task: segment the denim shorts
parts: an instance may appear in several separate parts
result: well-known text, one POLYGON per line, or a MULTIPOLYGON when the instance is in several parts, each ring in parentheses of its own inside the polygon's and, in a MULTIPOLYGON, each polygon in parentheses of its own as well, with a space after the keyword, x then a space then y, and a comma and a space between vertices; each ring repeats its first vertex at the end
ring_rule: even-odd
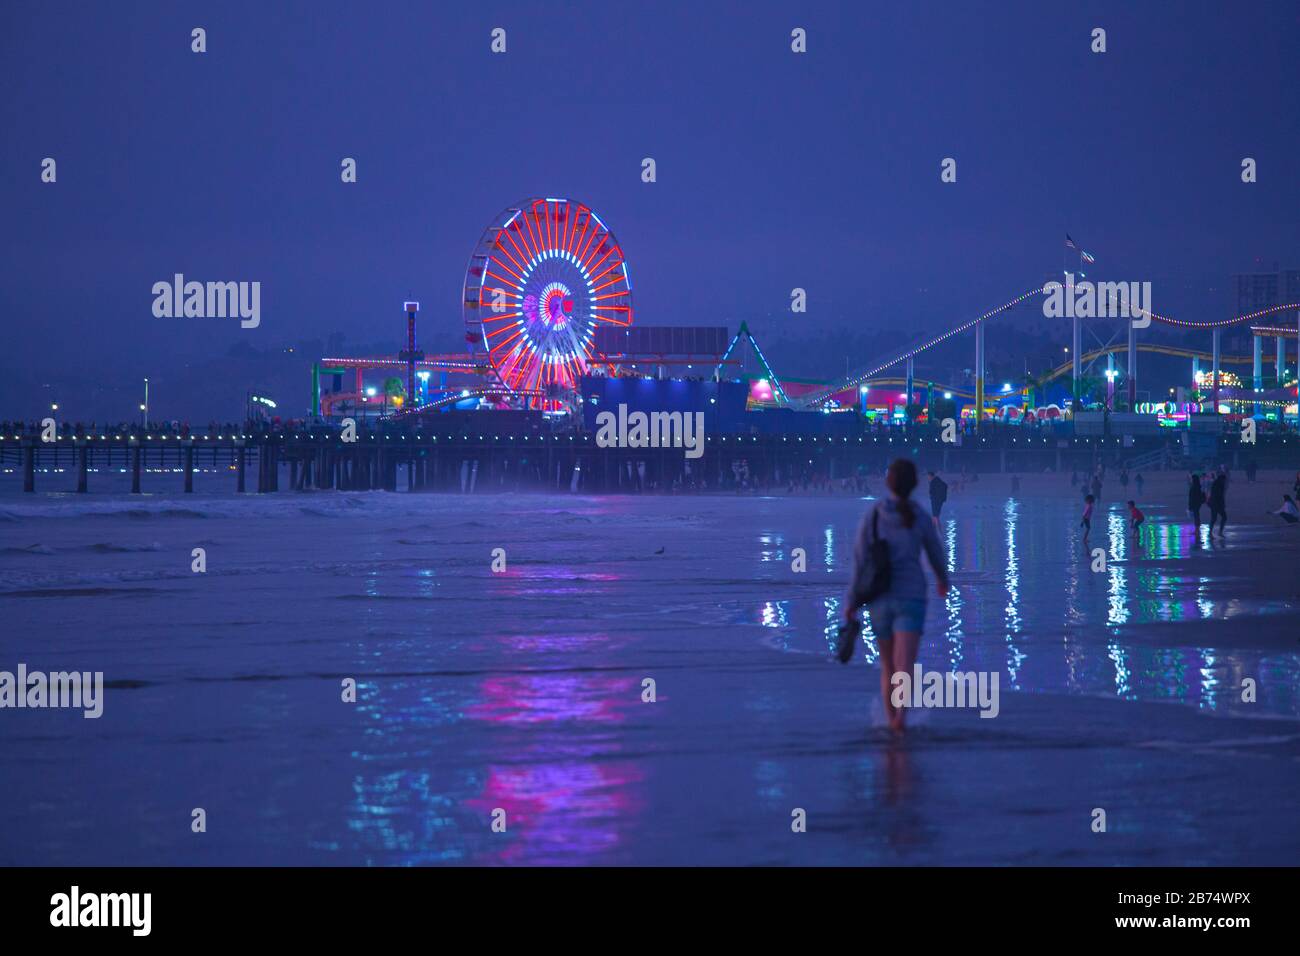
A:
POLYGON ((901 598, 885 595, 869 605, 867 609, 872 629, 877 639, 892 639, 895 632, 922 632, 927 602, 925 598, 901 598))

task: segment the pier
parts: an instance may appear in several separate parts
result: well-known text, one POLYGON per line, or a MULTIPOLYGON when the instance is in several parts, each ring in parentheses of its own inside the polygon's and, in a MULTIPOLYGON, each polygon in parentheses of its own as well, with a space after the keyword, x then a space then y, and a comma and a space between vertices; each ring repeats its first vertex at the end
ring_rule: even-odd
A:
POLYGON ((288 491, 492 492, 538 490, 610 493, 714 490, 879 476, 893 457, 911 456, 921 468, 984 474, 1090 469, 1099 461, 1144 470, 1199 468, 1211 460, 1239 468, 1252 458, 1260 468, 1300 468, 1300 438, 1290 433, 1264 435, 1248 446, 1231 430, 1198 447, 1196 456, 1166 435, 1133 437, 1040 435, 1016 426, 961 437, 959 443, 944 443, 937 428, 876 430, 850 435, 707 435, 701 458, 688 460, 681 448, 600 447, 591 433, 571 429, 551 431, 540 425, 526 432, 500 433, 488 430, 379 423, 358 428, 350 442, 336 426, 192 435, 147 431, 62 434, 44 441, 38 430, 0 435, 0 472, 7 481, 17 472, 26 491, 92 492, 95 480, 106 473, 129 474, 131 493, 142 493, 144 474, 176 476, 164 489, 193 493, 195 472, 228 472, 234 492, 264 494, 288 491))

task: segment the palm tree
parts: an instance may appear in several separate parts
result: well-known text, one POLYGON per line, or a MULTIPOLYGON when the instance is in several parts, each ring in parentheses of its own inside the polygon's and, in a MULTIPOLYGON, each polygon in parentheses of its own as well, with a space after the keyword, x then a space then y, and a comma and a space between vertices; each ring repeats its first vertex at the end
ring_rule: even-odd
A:
POLYGON ((1106 381, 1103 377, 1091 375, 1082 375, 1079 381, 1077 397, 1082 405, 1097 403, 1096 395, 1100 389, 1103 395, 1106 381))
POLYGON ((1035 408, 1039 406, 1038 395, 1039 391, 1045 389, 1049 379, 1046 373, 1032 373, 1026 372, 1021 379, 1019 387, 1027 392, 1028 407, 1035 408))
POLYGON ((386 414, 387 406, 390 400, 401 396, 405 396, 405 385, 399 377, 393 376, 385 379, 383 386, 383 413, 386 414))

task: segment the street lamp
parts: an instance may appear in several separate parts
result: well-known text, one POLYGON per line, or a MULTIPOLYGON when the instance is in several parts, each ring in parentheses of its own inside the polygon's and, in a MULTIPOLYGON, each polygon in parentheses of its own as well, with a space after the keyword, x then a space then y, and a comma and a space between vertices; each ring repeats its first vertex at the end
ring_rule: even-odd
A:
POLYGON ((142 414, 142 418, 141 422, 142 428, 147 428, 148 407, 149 397, 149 380, 146 376, 144 379, 144 400, 140 407, 142 414))

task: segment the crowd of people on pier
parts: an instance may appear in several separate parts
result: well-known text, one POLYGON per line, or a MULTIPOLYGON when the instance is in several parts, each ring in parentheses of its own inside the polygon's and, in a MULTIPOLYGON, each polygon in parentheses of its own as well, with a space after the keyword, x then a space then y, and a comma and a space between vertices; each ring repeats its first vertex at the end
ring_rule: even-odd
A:
MULTIPOLYGON (((143 422, 56 421, 55 428, 59 437, 72 438, 94 435, 118 436, 163 435, 180 439, 213 437, 262 436, 294 433, 309 428, 315 430, 338 431, 341 426, 336 423, 325 423, 317 419, 276 417, 237 422, 211 420, 205 425, 193 425, 187 420, 150 420, 143 422)), ((39 436, 45 433, 47 427, 44 421, 1 421, 0 434, 9 437, 39 436)))
MULTIPOLYGON (((209 422, 204 430, 200 431, 191 426, 188 421, 170 420, 139 422, 73 422, 56 420, 56 432, 61 437, 73 438, 91 435, 128 436, 144 434, 173 436, 179 438, 186 438, 204 435, 227 435, 250 434, 258 427, 258 423, 209 422)), ((46 425, 42 422, 5 421, 0 423, 0 434, 7 436, 39 436, 45 432, 46 425)))

